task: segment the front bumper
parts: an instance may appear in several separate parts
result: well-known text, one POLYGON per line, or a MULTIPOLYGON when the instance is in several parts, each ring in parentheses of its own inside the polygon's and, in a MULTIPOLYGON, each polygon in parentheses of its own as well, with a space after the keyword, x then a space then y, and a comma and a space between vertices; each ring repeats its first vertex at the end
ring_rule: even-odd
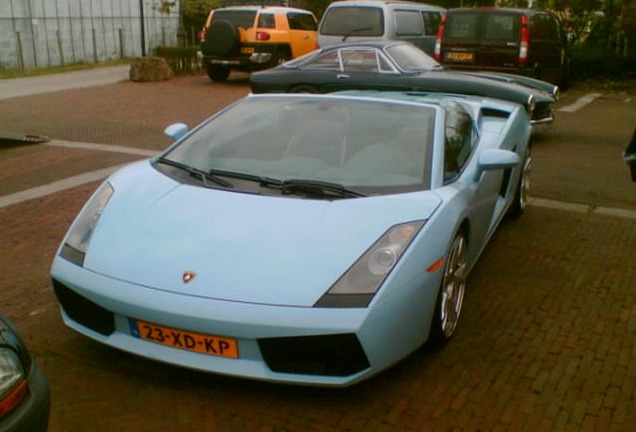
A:
POLYGON ((177 294, 119 281, 85 270, 58 257, 54 260, 52 274, 65 325, 104 344, 155 360, 204 371, 276 382, 339 387, 351 385, 373 375, 404 357, 423 343, 428 332, 428 324, 420 326, 412 323, 431 323, 418 300, 387 301, 373 308, 348 309, 274 306, 233 302, 177 294), (171 328, 234 339, 238 346, 239 358, 230 358, 183 350, 147 341, 134 336, 130 319, 144 321, 171 328))

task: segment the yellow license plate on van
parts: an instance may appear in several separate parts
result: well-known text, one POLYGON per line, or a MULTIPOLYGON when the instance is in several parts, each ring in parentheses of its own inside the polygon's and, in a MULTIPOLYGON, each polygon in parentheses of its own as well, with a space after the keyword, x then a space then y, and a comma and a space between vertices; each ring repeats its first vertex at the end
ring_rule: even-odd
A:
POLYGON ((239 358, 238 345, 235 339, 230 338, 198 333, 166 327, 143 321, 130 319, 130 323, 131 333, 136 337, 151 342, 178 349, 196 352, 209 355, 233 358, 239 358))
POLYGON ((447 54, 447 59, 449 60, 461 62, 470 62, 474 61, 474 53, 466 52, 451 52, 447 54))

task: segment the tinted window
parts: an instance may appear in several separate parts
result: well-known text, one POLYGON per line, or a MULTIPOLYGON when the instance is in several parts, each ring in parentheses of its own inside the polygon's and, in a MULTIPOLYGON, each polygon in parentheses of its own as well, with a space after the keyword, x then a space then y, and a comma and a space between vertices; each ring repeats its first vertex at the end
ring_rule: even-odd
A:
POLYGON ((399 67, 401 69, 405 71, 411 71, 428 70, 438 68, 440 65, 435 60, 413 45, 407 44, 395 44, 386 48, 386 51, 389 55, 399 67))
POLYGON ((520 35, 520 18, 518 15, 496 14, 485 14, 485 21, 483 25, 483 33, 482 38, 483 40, 504 41, 511 41, 518 42, 520 35))
POLYGON ((445 133, 444 177, 446 182, 458 176, 471 154, 474 142, 474 133, 472 120, 469 114, 458 103, 450 103, 446 106, 445 133))
POLYGON ((478 22, 478 14, 455 14, 451 15, 448 15, 444 31, 444 38, 449 39, 471 39, 473 40, 477 38, 478 22))
POLYGON ((396 35, 401 36, 413 36, 422 35, 424 31, 423 23, 421 15, 418 11, 410 11, 398 10, 395 11, 396 29, 396 35))
POLYGON ((449 14, 446 22, 444 34, 444 39, 456 39, 476 41, 497 41, 518 42, 520 35, 520 19, 519 15, 515 14, 484 12, 476 12, 474 13, 467 13, 449 14))
POLYGON ((246 28, 250 28, 254 26, 256 11, 228 10, 216 10, 213 15, 211 24, 220 20, 225 20, 229 21, 233 24, 238 27, 246 28))
POLYGON ((309 14, 297 13, 288 13, 287 16, 289 24, 290 29, 295 30, 306 30, 315 31, 317 28, 316 20, 315 22, 313 15, 309 14))
POLYGON ((262 14, 259 16, 258 23, 258 28, 275 28, 275 16, 272 14, 262 14))
POLYGON ((436 12, 422 12, 422 16, 425 26, 425 35, 436 35, 438 30, 439 25, 441 21, 441 14, 436 12))
POLYGON ((558 40, 557 26, 553 19, 546 15, 537 15, 532 18, 530 26, 531 30, 530 35, 532 39, 552 40, 553 41, 558 40))
POLYGON ((321 34, 327 35, 344 36, 382 36, 384 32, 384 22, 382 9, 370 7, 335 7, 329 9, 323 19, 320 30, 321 34))

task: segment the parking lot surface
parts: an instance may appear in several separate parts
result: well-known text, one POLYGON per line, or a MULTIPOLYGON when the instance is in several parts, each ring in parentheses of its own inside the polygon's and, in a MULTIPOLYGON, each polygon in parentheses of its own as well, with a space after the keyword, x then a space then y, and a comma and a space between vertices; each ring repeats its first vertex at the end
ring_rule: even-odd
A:
MULTIPOLYGON (((104 347, 67 329, 61 321, 48 274, 53 254, 76 213, 99 184, 99 179, 63 183, 87 173, 97 173, 159 151, 170 143, 160 132, 169 123, 180 121, 193 125, 250 91, 245 76, 238 75, 221 85, 197 75, 159 83, 120 83, 0 100, 0 130, 47 135, 51 143, 0 148, 0 200, 15 197, 0 207, 0 309, 14 321, 52 385, 51 432, 109 431, 315 431, 613 431, 628 432, 636 425, 636 267, 636 188, 619 156, 636 124, 636 102, 628 94, 603 94, 578 110, 560 112, 554 128, 537 136, 534 144, 533 203, 519 221, 506 221, 495 234, 470 277, 465 306, 456 338, 440 352, 423 348, 388 371, 362 384, 339 390, 278 385, 200 373, 153 362, 104 347), (37 189, 42 193, 31 199, 18 194, 37 189)), ((561 108, 573 103, 588 92, 573 89, 558 103, 561 108)))

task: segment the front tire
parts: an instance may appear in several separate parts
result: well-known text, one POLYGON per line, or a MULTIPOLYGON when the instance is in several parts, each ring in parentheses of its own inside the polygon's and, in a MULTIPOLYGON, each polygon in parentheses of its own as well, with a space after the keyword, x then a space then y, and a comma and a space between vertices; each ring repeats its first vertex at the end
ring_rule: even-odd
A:
POLYGON ((437 299, 429 336, 429 344, 435 348, 440 348, 446 344, 454 334, 457 327, 462 308, 465 291, 466 281, 468 271, 467 256, 467 245, 464 233, 459 233, 455 237, 452 243, 446 259, 446 263, 442 282, 437 299))
POLYGON ((508 215, 513 218, 519 218, 524 212, 527 206, 531 183, 532 158, 530 145, 528 145, 523 161, 523 163, 519 179, 516 186, 515 195, 508 212, 508 215))
POLYGON ((211 80, 217 82, 221 82, 226 81, 230 74, 230 68, 214 65, 208 65, 206 68, 206 72, 211 80))

